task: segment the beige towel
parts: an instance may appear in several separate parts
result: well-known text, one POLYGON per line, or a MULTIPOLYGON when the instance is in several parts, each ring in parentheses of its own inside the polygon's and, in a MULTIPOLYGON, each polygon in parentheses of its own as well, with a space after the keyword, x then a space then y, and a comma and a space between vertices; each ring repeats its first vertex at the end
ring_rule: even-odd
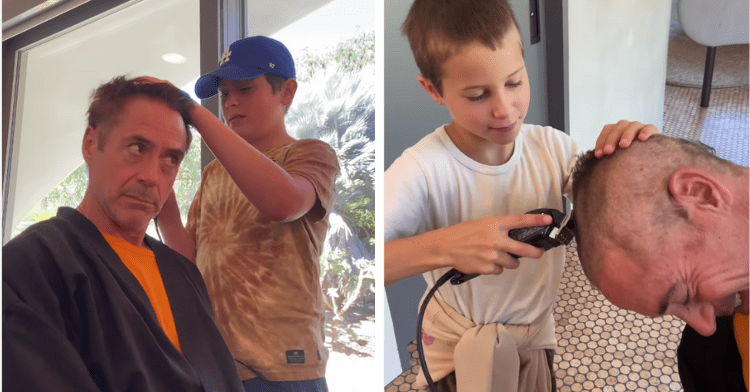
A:
MULTIPOLYGON (((551 376, 545 350, 556 348, 535 345, 539 341, 549 341, 549 334, 554 334, 554 322, 551 314, 530 325, 512 325, 492 324, 479 326, 461 315, 439 298, 433 296, 425 312, 422 335, 425 360, 433 380, 439 380, 455 370, 457 387, 458 392, 551 392, 551 376)), ((421 388, 427 385, 421 368, 415 386, 421 388)))

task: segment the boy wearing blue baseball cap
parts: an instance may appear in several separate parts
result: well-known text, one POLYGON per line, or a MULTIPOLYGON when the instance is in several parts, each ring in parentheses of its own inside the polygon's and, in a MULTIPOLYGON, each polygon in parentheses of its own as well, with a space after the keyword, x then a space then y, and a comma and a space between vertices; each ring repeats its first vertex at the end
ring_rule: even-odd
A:
POLYGON ((158 223, 167 244, 196 263, 202 274, 212 301, 215 320, 236 361, 238 372, 247 391, 328 391, 324 377, 328 353, 324 345, 324 306, 321 288, 319 259, 328 226, 328 217, 334 198, 334 180, 339 171, 336 155, 330 146, 320 140, 296 140, 286 133, 284 115, 292 102, 297 88, 293 58, 282 42, 257 35, 234 42, 223 54, 218 69, 201 77, 195 85, 196 95, 203 99, 219 94, 224 123, 198 104, 190 113, 196 128, 216 157, 203 171, 201 184, 190 208, 186 227, 182 226, 173 192, 159 215, 158 223))

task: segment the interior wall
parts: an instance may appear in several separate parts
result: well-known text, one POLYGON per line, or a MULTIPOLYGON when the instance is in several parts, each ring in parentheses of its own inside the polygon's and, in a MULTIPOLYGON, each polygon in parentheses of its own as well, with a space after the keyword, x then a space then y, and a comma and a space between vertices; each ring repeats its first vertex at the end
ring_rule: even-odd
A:
POLYGON ((589 150, 593 148, 603 125, 625 119, 654 125, 662 129, 667 59, 667 49, 671 7, 671 0, 614 0, 610 1, 588 0, 568 0, 567 5, 568 63, 568 106, 570 134, 582 150, 589 150))

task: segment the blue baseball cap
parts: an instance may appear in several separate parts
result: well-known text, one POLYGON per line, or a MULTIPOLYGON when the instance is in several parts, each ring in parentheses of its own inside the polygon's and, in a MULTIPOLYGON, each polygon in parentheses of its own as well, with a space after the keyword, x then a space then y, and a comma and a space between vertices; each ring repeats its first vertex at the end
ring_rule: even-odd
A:
POLYGON ((216 94, 220 83, 220 79, 239 80, 249 80, 265 74, 272 74, 287 79, 295 79, 294 61, 288 49, 280 42, 274 39, 262 36, 243 38, 233 43, 225 50, 219 63, 218 69, 199 78, 195 85, 196 96, 203 100, 216 94))

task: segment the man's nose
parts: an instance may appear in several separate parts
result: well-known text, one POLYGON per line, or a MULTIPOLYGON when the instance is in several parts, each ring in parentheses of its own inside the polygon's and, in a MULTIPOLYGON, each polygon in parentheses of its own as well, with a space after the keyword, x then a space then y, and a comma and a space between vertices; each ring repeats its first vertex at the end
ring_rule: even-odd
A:
POLYGON ((139 168, 137 177, 139 181, 148 185, 152 185, 156 184, 159 177, 161 173, 160 163, 158 157, 154 156, 151 156, 143 160, 139 168))
POLYGON ((680 318, 693 328, 697 332, 703 336, 710 336, 716 331, 716 315, 714 307, 710 304, 704 303, 693 306, 689 310, 689 311, 681 315, 680 318))

